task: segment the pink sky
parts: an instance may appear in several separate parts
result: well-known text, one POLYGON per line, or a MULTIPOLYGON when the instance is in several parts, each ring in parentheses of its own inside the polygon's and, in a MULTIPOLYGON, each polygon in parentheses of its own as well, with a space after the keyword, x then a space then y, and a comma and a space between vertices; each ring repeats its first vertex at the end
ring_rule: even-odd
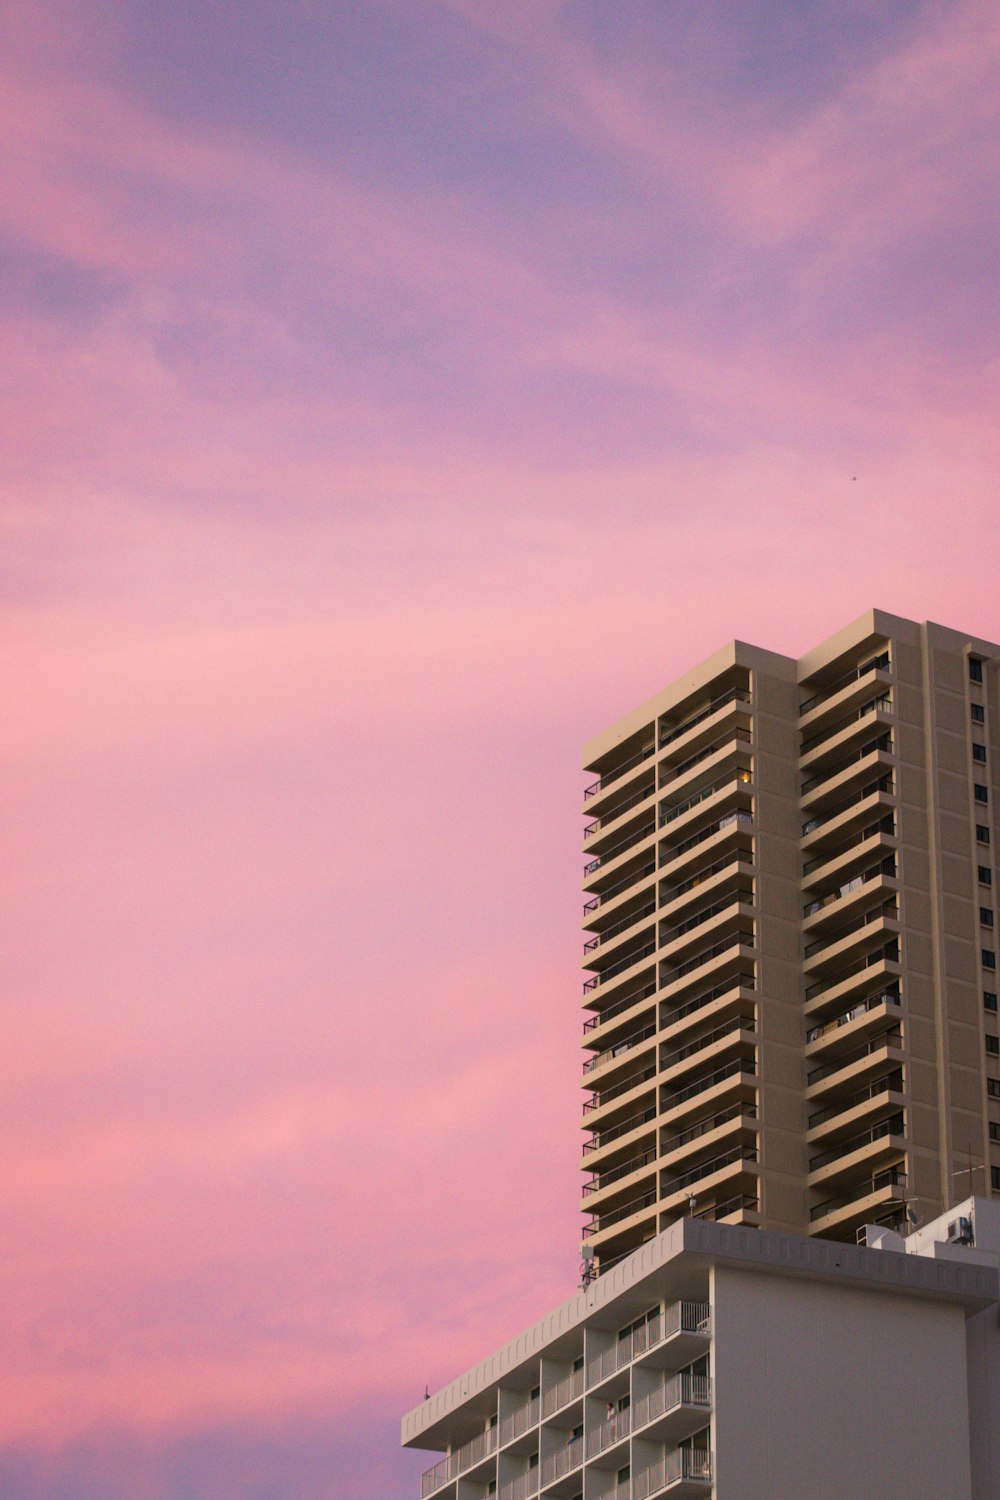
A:
POLYGON ((36 0, 0 6, 3 604, 5 805, 3 1323, 0 1490, 5 1500, 405 1500, 430 1458, 397 1452, 399 1414, 574 1289, 578 1244, 580 744, 732 635, 796 654, 872 604, 997 639, 1000 19, 987 1, 669 6, 548 0, 231 0, 36 0))

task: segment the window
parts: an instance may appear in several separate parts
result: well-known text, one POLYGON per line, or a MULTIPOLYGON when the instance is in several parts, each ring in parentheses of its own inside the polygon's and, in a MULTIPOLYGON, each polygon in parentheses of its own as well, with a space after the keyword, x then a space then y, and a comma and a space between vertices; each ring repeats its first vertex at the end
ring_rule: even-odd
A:
POLYGON ((994 914, 991 908, 980 907, 980 919, 981 925, 990 928, 994 927, 994 914))
POLYGON ((986 745, 973 742, 972 749, 972 757, 974 762, 982 763, 986 763, 986 745))
POLYGON ((989 1121, 989 1140, 996 1142, 1000 1142, 1000 1122, 989 1121))
POLYGON ((987 1078, 987 1093, 989 1097, 996 1098, 1000 1098, 1000 1079, 987 1078))
POLYGON ((981 659, 970 657, 968 666, 970 682, 982 683, 983 679, 983 664, 981 659))
POLYGON ((987 825, 976 825, 976 834, 977 842, 986 845, 990 844, 990 831, 987 825))
POLYGON ((990 867, 980 865, 978 868, 978 879, 980 884, 987 886, 992 886, 992 873, 990 867))
POLYGON ((978 704, 971 704, 971 719, 973 723, 983 724, 985 721, 985 711, 983 706, 978 704))
POLYGON ((985 1034, 985 1049, 988 1054, 992 1056, 1000 1056, 1000 1036, 996 1036, 989 1034, 985 1034))
POLYGON ((982 949, 981 954, 982 968, 992 971, 996 969, 996 954, 992 950, 982 949))
POLYGON ((983 995, 983 1006, 985 1011, 992 1013, 997 1013, 998 1009, 998 998, 996 992, 985 991, 983 995))
POLYGON ((976 802, 981 803, 988 803, 988 789, 984 784, 974 783, 974 797, 976 802))
POLYGON ((991 1186, 994 1191, 1000 1191, 1000 1167, 991 1166, 991 1186))

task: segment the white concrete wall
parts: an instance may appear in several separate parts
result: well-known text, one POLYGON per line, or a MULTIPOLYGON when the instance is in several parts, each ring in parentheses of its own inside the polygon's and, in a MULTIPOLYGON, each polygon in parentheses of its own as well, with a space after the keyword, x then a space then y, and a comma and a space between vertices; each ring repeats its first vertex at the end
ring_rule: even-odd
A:
POLYGON ((712 1276, 713 1326, 713 1443, 716 1455, 716 1500, 968 1500, 972 1500, 968 1432, 965 1320, 961 1307, 878 1292, 802 1281, 716 1266, 712 1276))

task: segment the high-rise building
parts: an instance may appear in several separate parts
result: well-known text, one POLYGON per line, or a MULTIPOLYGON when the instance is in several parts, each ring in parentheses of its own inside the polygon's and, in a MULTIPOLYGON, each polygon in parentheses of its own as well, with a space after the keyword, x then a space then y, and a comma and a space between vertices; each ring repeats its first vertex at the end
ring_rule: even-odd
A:
POLYGON ((1000 749, 1000 645, 872 611, 797 661, 735 641, 627 716, 587 746, 584 992, 584 1275, 580 1293, 406 1416, 404 1443, 446 1452, 423 1476, 421 1500, 689 1500, 837 1500, 858 1493, 894 1500, 1000 1500, 1000 1070, 994 854, 1000 749))
POLYGON ((734 641, 589 743, 584 763, 595 778, 586 789, 584 1102, 585 1244, 601 1272, 683 1214, 846 1240, 866 1221, 897 1226, 910 1210, 925 1219, 945 1210, 961 1192, 1000 1191, 1000 1067, 994 853, 1000 758, 999 645, 872 610, 797 661, 734 641))

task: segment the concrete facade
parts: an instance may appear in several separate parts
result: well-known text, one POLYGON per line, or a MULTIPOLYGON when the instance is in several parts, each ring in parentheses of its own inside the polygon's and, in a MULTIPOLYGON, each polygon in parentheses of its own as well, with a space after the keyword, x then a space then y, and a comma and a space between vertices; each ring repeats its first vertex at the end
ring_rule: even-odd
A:
POLYGON ((602 1272, 684 1212, 732 1222, 850 1240, 867 1220, 899 1226, 909 1213, 932 1218, 969 1189, 989 1196, 1000 1182, 1000 1024, 997 1019, 995 871, 1000 646, 873 610, 797 661, 734 641, 588 744, 584 763, 597 777, 585 792, 584 1171, 585 1251, 602 1272))
POLYGON ((689 1219, 678 1221, 573 1298, 410 1412, 403 1422, 404 1444, 448 1451, 422 1478, 421 1500, 526 1500, 537 1495, 565 1500, 652 1500, 658 1496, 737 1500, 998 1500, 1000 1489, 996 1416, 1000 1406, 1000 1235, 995 1252, 937 1244, 949 1231, 946 1217, 916 1246, 890 1234, 874 1249, 689 1219))

